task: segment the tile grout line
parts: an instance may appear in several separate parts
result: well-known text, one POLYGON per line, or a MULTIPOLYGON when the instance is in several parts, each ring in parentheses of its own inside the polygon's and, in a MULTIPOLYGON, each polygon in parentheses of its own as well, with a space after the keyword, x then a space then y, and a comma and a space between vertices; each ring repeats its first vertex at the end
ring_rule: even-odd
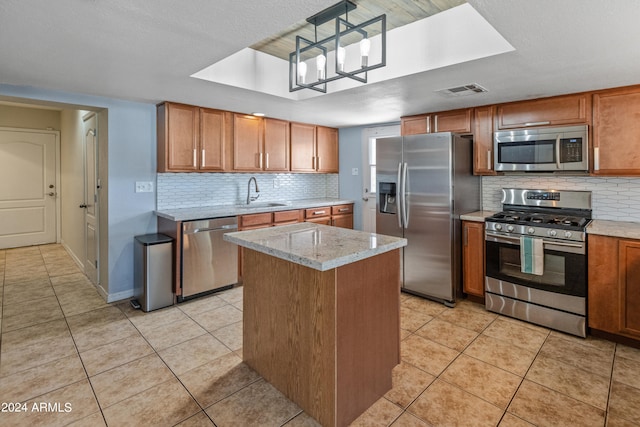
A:
MULTIPOLYGON (((85 374, 85 378, 91 389, 95 400, 101 415, 106 424, 106 420, 100 404, 97 397, 95 390, 91 381, 85 365, 80 354, 76 341, 71 330, 70 326, 68 322, 67 316, 62 308, 58 295, 53 285, 49 276, 49 282, 55 295, 61 310, 69 335, 71 338, 75 348, 76 354, 82 365, 83 370, 85 374)), ((60 389, 69 386, 71 383, 59 388, 60 389)), ((50 274, 47 269, 48 276, 50 274)), ((89 414, 86 418, 93 414, 89 414)), ((81 381, 76 382, 72 384, 75 384, 81 381)), ((82 420, 82 418, 76 421, 82 420)), ((43 261, 44 263, 44 256, 43 261)), ((45 266, 46 269, 46 263, 45 266)))

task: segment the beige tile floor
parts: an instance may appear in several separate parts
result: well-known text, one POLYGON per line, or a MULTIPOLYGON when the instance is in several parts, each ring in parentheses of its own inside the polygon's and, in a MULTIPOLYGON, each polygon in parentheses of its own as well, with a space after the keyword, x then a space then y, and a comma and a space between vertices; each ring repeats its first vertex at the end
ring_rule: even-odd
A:
MULTIPOLYGON (((106 304, 59 244, 0 251, 1 321, 0 362, 0 425, 151 426, 318 426, 302 411, 242 362, 242 288, 236 288, 219 294, 150 313, 133 310, 127 303, 106 304)), ((402 294, 402 362, 394 371, 394 387, 355 422, 354 426, 625 426, 640 425, 640 350, 592 338, 584 340, 486 312, 482 306, 464 301, 454 308, 402 294)))

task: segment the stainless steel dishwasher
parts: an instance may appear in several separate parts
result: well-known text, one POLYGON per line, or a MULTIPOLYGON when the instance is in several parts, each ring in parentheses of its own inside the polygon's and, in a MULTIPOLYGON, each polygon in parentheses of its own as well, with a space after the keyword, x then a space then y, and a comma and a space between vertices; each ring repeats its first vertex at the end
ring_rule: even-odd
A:
POLYGON ((214 219, 183 222, 182 257, 182 296, 177 299, 180 301, 204 293, 225 289, 230 287, 238 281, 238 249, 236 245, 223 240, 223 234, 237 230, 237 218, 234 216, 214 219))

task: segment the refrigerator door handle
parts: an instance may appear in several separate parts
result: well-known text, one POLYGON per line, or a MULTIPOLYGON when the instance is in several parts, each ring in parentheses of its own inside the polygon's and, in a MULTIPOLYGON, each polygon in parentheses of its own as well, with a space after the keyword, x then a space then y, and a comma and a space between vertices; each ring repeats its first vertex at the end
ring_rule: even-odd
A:
POLYGON ((398 220, 398 227, 402 229, 402 200, 401 202, 402 197, 400 189, 401 187, 401 179, 402 163, 398 164, 396 191, 396 213, 398 220))
POLYGON ((407 172, 408 166, 406 162, 403 165, 402 188, 401 192, 402 196, 402 201, 403 207, 402 212, 404 227, 407 228, 409 224, 409 206, 407 198, 407 172))

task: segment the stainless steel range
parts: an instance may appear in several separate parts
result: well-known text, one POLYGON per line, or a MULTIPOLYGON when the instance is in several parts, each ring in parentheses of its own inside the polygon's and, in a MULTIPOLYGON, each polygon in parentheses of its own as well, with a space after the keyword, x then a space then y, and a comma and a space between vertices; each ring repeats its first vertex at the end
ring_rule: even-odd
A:
POLYGON ((579 191, 515 189, 503 189, 503 211, 485 219, 486 258, 485 301, 488 310, 583 337, 586 337, 586 305, 587 283, 586 229, 591 219, 591 191, 579 191))

